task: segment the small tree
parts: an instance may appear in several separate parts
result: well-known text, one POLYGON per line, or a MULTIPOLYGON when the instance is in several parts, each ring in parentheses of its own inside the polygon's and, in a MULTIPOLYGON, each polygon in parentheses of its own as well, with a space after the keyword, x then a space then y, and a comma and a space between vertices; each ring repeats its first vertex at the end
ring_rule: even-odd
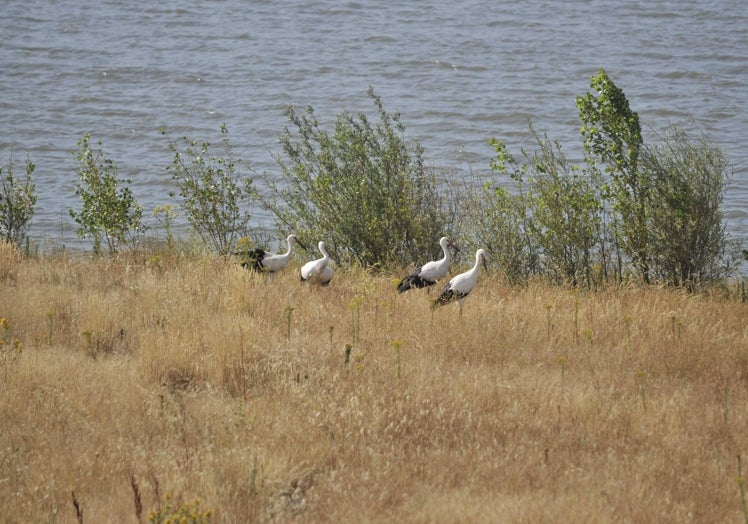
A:
POLYGON ((37 198, 35 185, 32 181, 32 176, 36 165, 27 158, 26 164, 25 175, 22 179, 15 176, 12 152, 4 173, 0 165, 0 237, 9 242, 13 243, 20 249, 26 239, 37 198))
POLYGON ((434 174, 424 167, 421 148, 417 144, 411 148, 404 137, 404 129, 397 114, 386 113, 379 97, 370 88, 368 94, 375 104, 379 123, 372 123, 366 115, 344 113, 338 116, 331 132, 320 129, 312 108, 300 114, 291 105, 286 112, 295 132, 287 129, 280 139, 283 155, 278 158, 282 177, 281 183, 268 182, 277 198, 269 202, 268 209, 276 215, 280 229, 295 231, 300 237, 325 239, 331 254, 337 260, 348 258, 368 267, 388 265, 394 262, 403 266, 430 255, 440 236, 446 234, 449 213, 445 208, 434 174))
POLYGON ((142 209, 134 197, 129 187, 131 180, 118 178, 118 169, 111 160, 104 155, 102 141, 98 142, 99 150, 95 152, 90 148, 90 136, 86 133, 78 142, 80 150, 76 156, 79 164, 78 173, 79 180, 75 191, 82 201, 82 209, 78 212, 70 208, 70 215, 79 226, 78 233, 79 237, 92 239, 94 254, 101 254, 102 239, 106 241, 107 247, 110 254, 116 253, 122 244, 133 241, 145 230, 142 221, 142 209))
MULTIPOLYGON (((639 158, 643 142, 638 114, 631 109, 625 95, 608 76, 602 68, 591 80, 591 91, 575 100, 583 123, 581 130, 589 166, 603 165, 609 182, 605 189, 605 197, 610 200, 615 215, 612 222, 613 230, 617 243, 631 260, 645 282, 650 282, 650 258, 651 252, 648 228, 648 209, 651 185, 646 178, 646 172, 639 169, 639 158)), ((618 268, 623 267, 619 259, 618 268)))
MULTIPOLYGON (((179 144, 169 139, 169 148, 174 155, 173 163, 167 168, 177 185, 182 207, 191 226, 204 243, 222 255, 230 253, 236 241, 245 234, 251 215, 248 210, 242 208, 242 204, 256 200, 257 194, 250 177, 240 177, 239 168, 243 161, 234 157, 233 150, 228 137, 228 130, 224 123, 220 129, 224 156, 213 156, 209 154, 211 144, 207 142, 200 143, 183 136, 184 152, 180 150, 179 144)), ((167 135, 162 128, 162 134, 167 135)))

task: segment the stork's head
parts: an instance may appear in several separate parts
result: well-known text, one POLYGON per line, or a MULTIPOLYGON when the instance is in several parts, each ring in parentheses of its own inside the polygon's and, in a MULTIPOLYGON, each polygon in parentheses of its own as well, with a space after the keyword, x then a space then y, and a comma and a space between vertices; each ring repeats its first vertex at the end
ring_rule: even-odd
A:
POLYGON ((459 247, 455 244, 447 237, 442 237, 440 240, 440 244, 445 250, 448 248, 454 249, 456 252, 460 252, 460 251, 459 247))

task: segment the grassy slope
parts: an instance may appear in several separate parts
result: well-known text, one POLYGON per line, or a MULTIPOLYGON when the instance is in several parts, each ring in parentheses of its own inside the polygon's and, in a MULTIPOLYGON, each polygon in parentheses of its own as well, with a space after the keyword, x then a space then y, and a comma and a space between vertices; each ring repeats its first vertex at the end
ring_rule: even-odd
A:
POLYGON ((462 313, 450 306, 431 312, 425 290, 396 295, 394 279, 338 270, 329 289, 300 285, 295 267, 275 276, 254 275, 229 262, 213 259, 90 260, 50 257, 23 261, 6 246, 0 246, 0 316, 6 319, 0 365, 0 514, 6 522, 74 522, 73 491, 87 522, 136 522, 134 477, 143 506, 142 520, 170 494, 175 501, 200 499, 201 509, 212 509, 214 522, 289 521, 523 522, 737 522, 743 520, 736 457, 748 454, 748 306, 715 297, 695 296, 654 288, 583 293, 540 285, 522 289, 505 287, 497 276, 482 274, 462 313), (344 365, 346 344, 352 347, 349 365, 344 365))

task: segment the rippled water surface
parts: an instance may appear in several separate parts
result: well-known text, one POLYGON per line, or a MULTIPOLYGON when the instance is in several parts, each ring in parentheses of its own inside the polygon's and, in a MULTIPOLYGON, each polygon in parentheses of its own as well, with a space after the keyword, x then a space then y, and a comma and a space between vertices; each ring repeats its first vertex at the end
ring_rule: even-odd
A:
MULTIPOLYGON (((159 128, 164 126, 171 136, 217 141, 220 123, 227 124, 236 154, 260 172, 278 173, 272 154, 279 152, 276 138, 288 123, 282 112, 286 105, 313 106, 321 122, 331 122, 340 111, 372 111, 366 90, 371 85, 390 111, 399 111, 409 137, 423 145, 430 165, 485 172, 492 152, 486 141, 494 135, 515 148, 532 146, 526 119, 531 117, 537 129, 560 141, 570 157, 578 153, 580 142, 574 97, 587 92, 590 78, 603 66, 639 113, 644 126, 660 131, 668 122, 687 123, 690 117, 728 154, 735 175, 724 205, 731 234, 745 238, 748 227, 748 88, 748 1, 736 0, 705 2, 655 1, 537 1, 500 3, 477 0, 444 2, 396 1, 386 2, 288 1, 132 2, 121 0, 86 2, 31 0, 1 2, 0 33, 0 163, 6 165, 11 144, 17 165, 28 155, 37 165, 35 177, 39 199, 30 235, 36 239, 67 240, 75 237, 67 209, 80 206, 73 190, 76 180, 75 144, 85 132, 103 143, 106 154, 132 182, 133 190, 148 217, 156 205, 171 203, 172 184, 166 169, 172 158, 159 128)), ((261 213, 256 220, 271 222, 261 213)))

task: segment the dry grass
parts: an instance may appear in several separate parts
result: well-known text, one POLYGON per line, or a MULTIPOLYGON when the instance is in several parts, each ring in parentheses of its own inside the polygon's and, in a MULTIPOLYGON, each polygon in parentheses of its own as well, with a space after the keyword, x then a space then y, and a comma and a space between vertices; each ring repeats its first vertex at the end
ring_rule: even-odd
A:
POLYGON ((271 277, 252 274, 231 263, 208 257, 98 260, 52 257, 24 260, 7 246, 0 246, 0 317, 5 318, 0 368, 0 513, 4 522, 76 522, 75 499, 86 522, 145 522, 170 493, 173 501, 199 501, 216 522, 287 521, 332 522, 743 522, 737 456, 748 454, 748 305, 715 296, 696 296, 652 287, 583 293, 540 285, 522 289, 506 287, 497 276, 482 274, 460 317, 455 306, 430 311, 427 292, 394 293, 394 279, 338 270, 330 288, 310 288, 298 282, 297 267, 271 277))

